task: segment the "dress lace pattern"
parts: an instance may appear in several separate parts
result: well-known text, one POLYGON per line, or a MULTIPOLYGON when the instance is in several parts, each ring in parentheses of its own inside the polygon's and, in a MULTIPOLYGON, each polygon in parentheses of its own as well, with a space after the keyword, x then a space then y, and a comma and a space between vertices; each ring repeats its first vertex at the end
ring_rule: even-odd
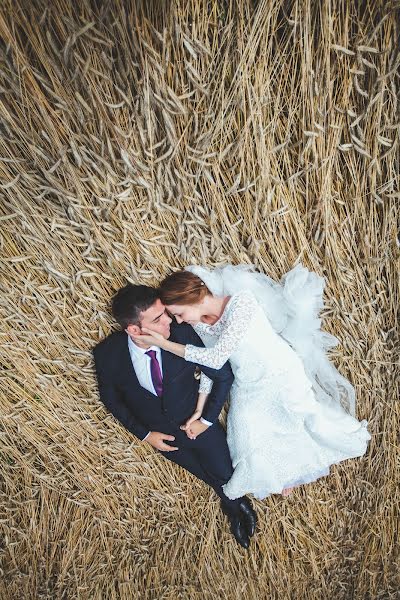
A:
POLYGON ((202 372, 201 372, 198 392, 201 393, 209 394, 212 388, 213 382, 209 377, 202 372))
POLYGON ((218 340, 213 348, 202 348, 191 345, 186 345, 185 354, 185 360, 216 369, 220 369, 230 357, 233 352, 238 348, 245 335, 249 322, 249 316, 257 307, 257 302, 250 291, 244 291, 230 298, 226 306, 223 314, 216 324, 212 325, 208 325, 201 323, 195 325, 194 329, 200 336, 205 333, 213 336, 217 336, 218 340))

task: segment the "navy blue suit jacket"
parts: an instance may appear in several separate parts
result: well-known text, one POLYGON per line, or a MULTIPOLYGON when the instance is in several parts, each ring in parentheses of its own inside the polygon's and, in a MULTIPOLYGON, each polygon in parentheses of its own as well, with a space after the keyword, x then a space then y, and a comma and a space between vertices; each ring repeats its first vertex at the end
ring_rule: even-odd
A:
MULTIPOLYGON (((141 387, 132 364, 128 346, 128 335, 124 332, 117 332, 110 335, 96 346, 93 350, 100 397, 107 408, 128 430, 142 440, 149 431, 157 431, 176 436, 177 430, 194 412, 197 402, 199 381, 195 376, 196 364, 162 350, 163 380, 163 394, 161 398, 141 387)), ((228 362, 219 370, 201 366, 200 368, 214 383, 202 414, 203 418, 211 422, 217 420, 233 381, 233 375, 228 362)), ((204 345, 190 325, 171 323, 171 331, 170 340, 183 344, 192 344, 198 346, 204 345)))

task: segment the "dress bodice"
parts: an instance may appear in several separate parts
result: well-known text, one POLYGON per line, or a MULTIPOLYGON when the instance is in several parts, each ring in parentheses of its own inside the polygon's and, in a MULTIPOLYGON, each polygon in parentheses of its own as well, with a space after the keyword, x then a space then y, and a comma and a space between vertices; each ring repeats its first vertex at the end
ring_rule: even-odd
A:
POLYGON ((291 361, 300 362, 289 346, 273 329, 267 317, 250 290, 241 290, 232 296, 228 302, 223 313, 218 321, 212 325, 201 323, 196 324, 194 328, 205 344, 206 348, 200 348, 190 345, 186 346, 185 359, 218 369, 229 359, 236 379, 242 382, 258 382, 272 373, 284 371, 288 367, 289 354, 291 361))

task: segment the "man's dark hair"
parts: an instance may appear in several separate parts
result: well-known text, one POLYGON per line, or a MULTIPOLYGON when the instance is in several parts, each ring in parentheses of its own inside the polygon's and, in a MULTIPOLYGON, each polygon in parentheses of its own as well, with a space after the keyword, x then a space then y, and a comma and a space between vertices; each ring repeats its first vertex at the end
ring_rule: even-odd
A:
POLYGON ((140 325, 141 322, 140 313, 148 309, 160 297, 157 289, 143 285, 134 285, 130 283, 117 291, 112 300, 112 313, 114 318, 124 331, 130 324, 140 325))

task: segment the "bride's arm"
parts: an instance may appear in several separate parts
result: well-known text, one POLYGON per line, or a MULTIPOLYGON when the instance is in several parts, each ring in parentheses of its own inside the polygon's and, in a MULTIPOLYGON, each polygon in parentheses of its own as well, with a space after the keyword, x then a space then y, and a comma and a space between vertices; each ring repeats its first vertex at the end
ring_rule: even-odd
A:
POLYGON ((183 358, 184 358, 186 346, 182 344, 175 342, 170 341, 166 339, 163 339, 156 343, 160 346, 159 347, 165 350, 183 358))
POLYGON ((202 423, 210 426, 214 424, 202 418, 202 415, 204 407, 208 398, 208 393, 200 392, 199 390, 197 403, 196 408, 194 412, 191 417, 187 420, 185 424, 180 427, 182 430, 186 430, 190 428, 191 423, 197 420, 201 420, 202 423))
POLYGON ((257 302, 252 292, 246 290, 234 297, 231 302, 228 316, 216 344, 210 348, 204 348, 188 344, 184 345, 165 340, 160 344, 163 349, 169 351, 182 357, 187 361, 210 367, 216 369, 220 369, 230 357, 233 352, 238 348, 246 332, 253 313, 257 306, 257 302))

